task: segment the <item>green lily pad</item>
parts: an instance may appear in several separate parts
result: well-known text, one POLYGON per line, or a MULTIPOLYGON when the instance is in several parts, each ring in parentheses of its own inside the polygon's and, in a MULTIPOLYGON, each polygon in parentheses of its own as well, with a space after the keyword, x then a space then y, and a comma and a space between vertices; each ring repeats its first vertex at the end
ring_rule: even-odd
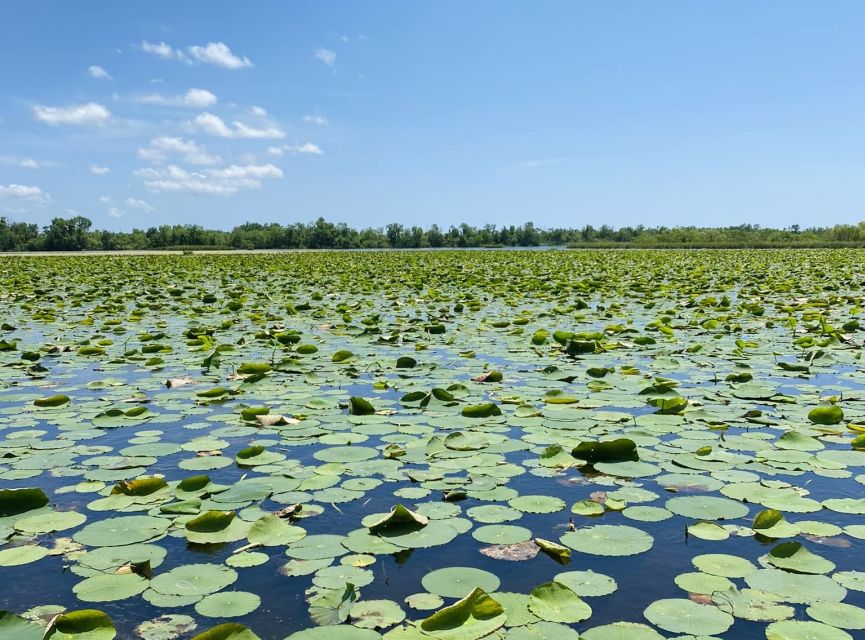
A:
POLYGON ((498 577, 491 573, 478 569, 467 567, 447 567, 429 572, 422 579, 422 585, 430 593, 444 597, 455 598, 461 598, 470 593, 473 589, 478 588, 486 592, 494 592, 498 589, 500 582, 498 577))
POLYGON ((240 591, 215 593, 206 596, 195 605, 196 612, 202 616, 220 618, 244 616, 257 609, 261 603, 260 597, 252 593, 240 591))
POLYGON ((669 632, 696 635, 712 635, 724 633, 731 627, 734 621, 732 616, 712 606, 699 604, 687 599, 661 599, 650 604, 644 611, 644 616, 653 624, 669 632))
POLYGON ((109 616, 102 611, 91 609, 68 611, 58 615, 45 633, 45 640, 113 640, 116 636, 116 629, 109 616))
POLYGON ((653 544, 653 537, 640 529, 624 525, 595 525, 564 534, 560 539, 563 544, 579 552, 595 555, 606 556, 620 556, 635 555, 649 550, 653 544))
POLYGON ((550 622, 575 623, 586 619, 591 616, 591 608, 573 591, 562 583, 551 581, 538 586, 530 594, 529 610, 539 618, 550 622))
POLYGON ((423 632, 440 640, 477 640, 493 632, 504 625, 506 616, 500 604, 487 594, 483 589, 476 587, 467 595, 455 603, 438 611, 421 622, 420 626, 423 632))
POLYGON ((771 623, 766 629, 766 640, 853 640, 852 636, 841 629, 817 622, 785 620, 771 623))

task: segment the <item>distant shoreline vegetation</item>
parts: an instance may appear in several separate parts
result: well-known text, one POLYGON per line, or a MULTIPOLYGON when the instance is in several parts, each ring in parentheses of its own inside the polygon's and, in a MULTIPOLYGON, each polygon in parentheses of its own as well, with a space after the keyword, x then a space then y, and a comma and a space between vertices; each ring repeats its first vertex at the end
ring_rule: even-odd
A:
POLYGON ((123 232, 93 229, 91 220, 80 215, 72 218, 54 218, 49 225, 10 221, 0 216, 0 252, 74 251, 177 250, 329 249, 428 248, 493 248, 547 246, 574 248, 794 248, 865 247, 865 222, 802 229, 797 225, 782 229, 748 225, 724 227, 613 227, 606 225, 541 229, 528 222, 522 225, 473 227, 465 223, 445 230, 434 224, 427 228, 392 223, 380 228, 355 229, 343 223, 332 223, 320 218, 313 222, 284 225, 273 223, 244 223, 229 231, 206 229, 198 225, 165 225, 123 232))

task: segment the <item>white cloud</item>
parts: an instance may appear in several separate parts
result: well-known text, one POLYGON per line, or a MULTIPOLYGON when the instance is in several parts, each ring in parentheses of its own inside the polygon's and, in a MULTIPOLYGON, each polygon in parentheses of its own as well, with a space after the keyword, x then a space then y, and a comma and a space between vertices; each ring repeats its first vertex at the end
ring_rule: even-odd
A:
POLYGON ((334 51, 321 47, 317 47, 314 51, 314 56, 325 64, 332 67, 335 63, 336 59, 336 54, 334 51))
POLYGON ((157 164, 166 162, 170 156, 179 155, 186 162, 191 164, 208 165, 218 164, 222 161, 219 156, 209 154, 204 147, 191 140, 185 140, 179 137, 162 136, 152 139, 147 147, 138 148, 138 158, 157 164))
POLYGON ((125 211, 116 207, 110 207, 108 211, 108 215, 115 218, 121 218, 125 213, 125 211))
POLYGON ((141 210, 147 212, 155 211, 155 207, 143 200, 129 197, 124 202, 126 206, 135 209, 141 210))
POLYGON ((250 111, 253 115, 261 117, 267 117, 267 111, 261 107, 257 106, 250 107, 250 111))
POLYGON ((181 52, 176 52, 171 46, 164 42, 152 43, 145 40, 141 42, 140 47, 142 51, 152 54, 164 59, 174 59, 178 54, 183 55, 181 52))
POLYGON ((298 154, 303 154, 322 155, 323 153, 322 149, 317 145, 313 143, 308 142, 300 145, 290 145, 272 146, 267 149, 268 153, 275 156, 280 156, 285 153, 298 154))
POLYGON ((222 169, 217 169, 209 170, 208 174, 218 178, 231 179, 245 179, 252 178, 256 179, 267 178, 283 178, 283 172, 279 168, 272 164, 264 165, 235 165, 222 169))
POLYGON ((329 124, 328 119, 318 114, 313 114, 309 115, 305 115, 303 118, 303 121, 310 124, 320 125, 321 126, 329 124))
POLYGON ((203 131, 208 134, 220 137, 232 137, 232 132, 221 118, 206 111, 195 118, 194 123, 203 131))
POLYGON ((257 128, 238 121, 233 121, 230 128, 219 116, 206 112, 196 117, 194 121, 195 126, 209 135, 226 138, 249 138, 262 139, 281 138, 285 137, 285 133, 277 126, 269 124, 262 128, 257 128))
POLYGON ((95 79, 99 79, 112 80, 112 76, 102 67, 97 65, 92 65, 88 67, 88 72, 91 77, 95 79))
POLYGON ((77 104, 66 107, 58 107, 37 105, 33 107, 33 113, 36 120, 53 126, 62 124, 81 125, 103 125, 110 119, 111 115, 108 109, 100 104, 93 102, 83 104, 77 104))
POLYGON ((90 165, 89 169, 92 174, 97 175, 106 175, 110 173, 110 168, 108 167, 96 165, 90 165))
POLYGON ((204 46, 191 46, 187 48, 191 56, 197 60, 206 64, 210 64, 224 68, 234 70, 254 66, 248 58, 236 56, 224 42, 211 42, 204 46))
POLYGON ((31 186, 16 184, 0 185, 0 197, 9 197, 36 203, 37 204, 43 204, 50 201, 50 196, 37 186, 31 186))
POLYGON ((284 131, 275 126, 267 126, 264 128, 258 128, 250 126, 238 121, 233 121, 234 132, 234 137, 243 138, 261 138, 268 139, 285 137, 284 131))
POLYGON ((204 108, 217 103, 218 99, 216 95, 209 91, 203 89, 191 88, 184 95, 168 96, 164 96, 159 93, 150 94, 136 98, 135 100, 140 103, 164 106, 172 106, 196 108, 204 108))
POLYGON ((226 196, 234 194, 241 190, 261 188, 263 179, 279 179, 283 177, 283 172, 273 164, 264 165, 235 165, 222 169, 208 169, 198 172, 191 172, 174 165, 161 168, 147 168, 136 171, 136 175, 142 178, 146 187, 155 192, 171 192, 226 196))

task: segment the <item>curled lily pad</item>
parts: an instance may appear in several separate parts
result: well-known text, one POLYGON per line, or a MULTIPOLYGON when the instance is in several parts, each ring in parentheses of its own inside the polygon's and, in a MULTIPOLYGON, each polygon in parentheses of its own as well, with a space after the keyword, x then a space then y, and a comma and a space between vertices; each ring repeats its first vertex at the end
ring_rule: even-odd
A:
POLYGON ((500 604, 496 601, 481 588, 476 587, 467 595, 455 603, 438 611, 421 622, 420 627, 425 633, 441 640, 476 640, 493 632, 504 625, 506 616, 500 604))
POLYGON ((259 636, 253 633, 249 628, 242 624, 229 622, 220 624, 194 636, 191 640, 260 640, 259 636))
POLYGON ((584 442, 573 449, 572 454, 575 458, 583 460, 588 463, 637 461, 639 457, 636 446, 633 440, 626 438, 620 438, 611 441, 591 442, 584 442))
POLYGON ((111 640, 116 637, 116 630, 114 624, 109 616, 101 611, 93 609, 82 609, 59 614, 51 623, 45 633, 45 640, 111 640))
POLYGON ((397 504, 389 513, 369 524, 369 529, 373 532, 380 531, 387 528, 394 528, 400 526, 414 526, 418 528, 426 526, 429 522, 429 518, 421 514, 411 511, 401 504, 397 504))
POLYGON ((844 413, 842 409, 836 405, 817 407, 811 410, 808 414, 808 418, 812 423, 822 425, 836 425, 843 421, 844 417, 844 413))
POLYGON ((37 399, 32 403, 37 407, 58 407, 66 404, 70 402, 70 398, 68 396, 61 394, 37 399))
POLYGON ((768 563, 778 568, 799 573, 816 574, 830 573, 835 567, 835 563, 812 553, 800 543, 793 541, 780 544, 772 548, 765 558, 768 563))
POLYGON ((36 488, 22 488, 20 489, 4 489, 0 490, 0 517, 7 517, 17 515, 43 507, 48 504, 49 498, 42 489, 36 488))

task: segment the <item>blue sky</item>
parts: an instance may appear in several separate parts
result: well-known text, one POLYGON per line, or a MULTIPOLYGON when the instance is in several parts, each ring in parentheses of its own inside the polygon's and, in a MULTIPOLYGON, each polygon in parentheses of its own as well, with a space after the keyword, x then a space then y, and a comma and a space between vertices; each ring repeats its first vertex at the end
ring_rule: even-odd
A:
POLYGON ((517 224, 530 220, 539 226, 729 224, 751 223, 772 226, 829 224, 865 220, 865 2, 736 1, 520 2, 510 0, 349 2, 196 0, 147 2, 4 0, 0 12, 0 215, 44 224, 57 215, 85 214, 100 228, 122 229, 185 222, 226 229, 248 220, 286 223, 323 217, 361 227, 387 224, 517 224))

